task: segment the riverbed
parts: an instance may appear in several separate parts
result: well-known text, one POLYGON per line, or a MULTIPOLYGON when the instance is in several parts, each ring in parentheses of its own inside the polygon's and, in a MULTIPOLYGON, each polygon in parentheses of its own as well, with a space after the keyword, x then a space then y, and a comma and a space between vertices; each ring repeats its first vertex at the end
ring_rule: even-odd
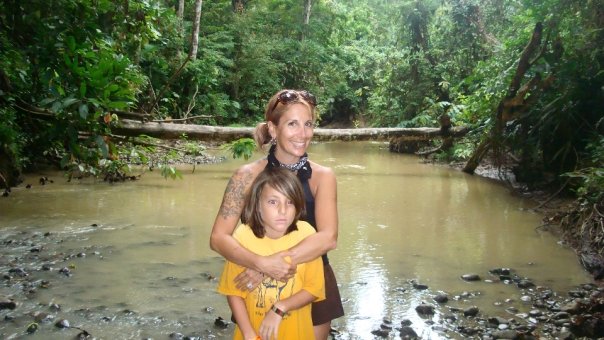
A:
MULTIPOLYGON (((230 339, 233 327, 225 298, 214 292, 224 261, 208 247, 209 234, 228 178, 243 161, 227 158, 221 163, 182 167, 184 180, 165 180, 157 171, 145 173, 139 180, 113 184, 91 179, 67 181, 58 171, 28 175, 22 185, 14 189, 9 197, 0 199, 0 241, 2 245, 0 267, 4 277, 0 289, 1 301, 14 301, 16 307, 0 310, 0 337, 9 339, 22 337, 33 322, 38 326, 27 339, 69 338, 84 331, 99 339, 166 339, 179 335, 212 339, 230 339), (67 320, 72 328, 57 328, 59 320, 67 320), (218 318, 227 320, 226 329, 215 324, 218 318), (49 179, 43 186, 40 182, 41 176, 49 179)), ((530 210, 536 203, 512 193, 498 182, 452 169, 425 164, 413 156, 390 153, 386 144, 371 142, 334 142, 313 144, 308 152, 312 160, 334 168, 338 182, 339 236, 338 249, 328 254, 341 289, 346 316, 333 322, 334 338, 345 339, 400 338, 401 323, 408 323, 422 339, 466 338, 446 327, 446 314, 462 313, 475 306, 480 315, 522 320, 534 308, 534 298, 540 290, 562 295, 592 282, 572 251, 560 244, 555 236, 538 228, 543 216, 530 210), (429 304, 435 307, 435 314, 429 315, 418 314, 417 305, 429 304), (494 269, 510 269, 509 280, 496 273, 494 269), (448 296, 448 302, 438 304, 433 298, 439 294, 448 296), (519 279, 528 280, 534 285, 519 289, 519 279), (474 273, 476 280, 464 280, 461 276, 474 273)))

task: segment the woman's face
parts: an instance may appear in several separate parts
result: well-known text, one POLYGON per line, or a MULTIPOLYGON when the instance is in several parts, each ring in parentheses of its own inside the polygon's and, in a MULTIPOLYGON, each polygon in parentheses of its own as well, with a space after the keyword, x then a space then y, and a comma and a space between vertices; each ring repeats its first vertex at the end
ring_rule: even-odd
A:
POLYGON ((299 159, 306 151, 309 145, 313 135, 314 123, 312 118, 312 114, 309 108, 303 104, 299 103, 295 103, 289 105, 281 117, 278 126, 269 121, 269 131, 272 137, 277 140, 277 146, 275 155, 280 162, 286 164, 291 164, 296 163, 299 159))

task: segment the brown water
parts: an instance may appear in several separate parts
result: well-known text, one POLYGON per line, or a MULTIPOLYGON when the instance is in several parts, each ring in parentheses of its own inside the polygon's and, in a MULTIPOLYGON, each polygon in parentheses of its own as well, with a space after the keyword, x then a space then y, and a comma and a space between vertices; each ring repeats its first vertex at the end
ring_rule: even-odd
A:
MULTIPOLYGON (((15 188, 10 197, 0 199, 0 243, 3 266, 14 258, 30 273, 31 281, 48 280, 51 288, 40 288, 26 298, 18 294, 24 288, 5 279, 0 285, 0 297, 18 297, 19 308, 0 311, 0 338, 20 338, 33 318, 27 313, 43 311, 64 319, 101 339, 166 339, 173 332, 213 339, 230 339, 232 327, 221 331, 212 325, 218 316, 228 319, 230 315, 225 298, 215 293, 216 280, 222 267, 222 259, 208 248, 208 237, 228 178, 242 160, 227 159, 224 163, 185 168, 183 180, 164 180, 157 172, 147 173, 138 181, 112 185, 91 180, 67 183, 58 173, 46 174, 55 182, 41 187, 37 182, 39 175, 26 178, 33 188, 15 188), (58 274, 58 269, 70 266, 73 276, 58 274), (53 271, 39 271, 41 263, 52 264, 53 271), (47 306, 53 303, 61 305, 61 311, 53 311, 47 306), (17 245, 9 240, 27 239, 17 245), (41 245, 40 253, 30 250, 41 245)), ((311 158, 334 169, 338 179, 340 229, 338 249, 328 254, 340 285, 346 316, 332 323, 343 339, 372 339, 371 331, 378 328, 385 317, 397 325, 404 318, 411 319, 415 330, 425 339, 437 339, 444 336, 426 324, 413 309, 422 301, 431 302, 435 292, 444 291, 452 298, 464 292, 471 292, 472 297, 452 299, 447 305, 463 308, 474 305, 487 314, 506 316, 505 308, 511 306, 527 310, 530 305, 520 301, 522 293, 513 285, 486 282, 490 268, 508 267, 542 285, 560 292, 590 280, 572 251, 558 244, 556 237, 538 230, 542 216, 529 211, 531 203, 511 194, 496 182, 443 167, 422 164, 418 158, 388 152, 387 144, 364 142, 313 144, 309 152, 311 158), (484 281, 466 283, 459 277, 467 273, 478 273, 484 281), (411 288, 410 279, 428 285, 430 289, 421 291, 411 288)), ((76 335, 78 330, 58 330, 50 323, 42 323, 39 331, 27 339, 69 338, 76 335)))

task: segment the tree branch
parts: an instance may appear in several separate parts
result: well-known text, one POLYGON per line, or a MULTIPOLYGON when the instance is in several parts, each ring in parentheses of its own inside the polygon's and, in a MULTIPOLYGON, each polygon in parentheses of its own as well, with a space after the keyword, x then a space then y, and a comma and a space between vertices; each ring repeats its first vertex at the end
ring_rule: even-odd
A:
POLYGON ((531 65, 530 57, 534 54, 535 49, 539 47, 541 40, 543 28, 543 24, 539 21, 535 26, 531 39, 524 49, 521 55, 516 71, 509 88, 508 97, 512 97, 515 96, 516 92, 519 88, 523 77, 531 65))

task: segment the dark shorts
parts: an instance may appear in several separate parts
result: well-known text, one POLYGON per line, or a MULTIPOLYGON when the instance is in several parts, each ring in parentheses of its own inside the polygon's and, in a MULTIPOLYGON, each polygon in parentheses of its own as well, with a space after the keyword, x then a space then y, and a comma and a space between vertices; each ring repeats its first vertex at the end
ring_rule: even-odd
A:
POLYGON ((313 325, 320 325, 331 321, 344 315, 344 311, 339 292, 335 276, 331 266, 328 263, 324 265, 325 289, 326 299, 312 304, 312 315, 313 325))

